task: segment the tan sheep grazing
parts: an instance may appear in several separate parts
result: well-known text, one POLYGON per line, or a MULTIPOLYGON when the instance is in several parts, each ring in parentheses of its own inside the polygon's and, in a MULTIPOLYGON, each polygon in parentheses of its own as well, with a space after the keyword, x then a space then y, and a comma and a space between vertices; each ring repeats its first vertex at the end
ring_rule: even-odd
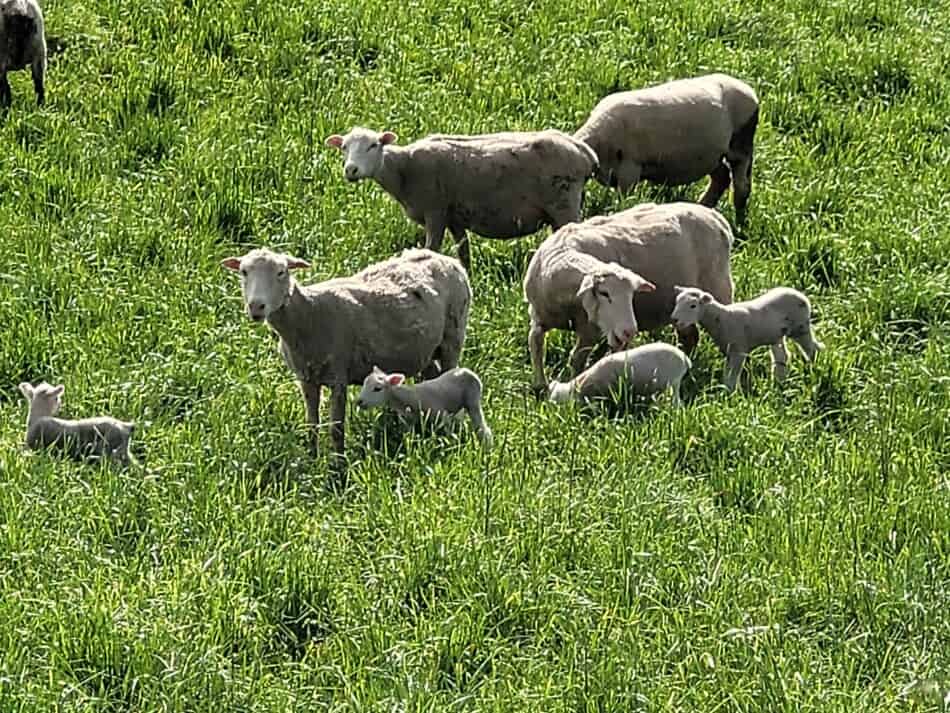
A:
POLYGON ((306 405, 308 420, 312 429, 312 449, 317 451, 321 389, 324 385, 332 389, 331 416, 331 437, 336 455, 344 454, 344 423, 348 385, 361 385, 376 363, 388 371, 431 377, 457 366, 463 344, 472 295, 467 274, 457 260, 426 250, 406 250, 400 255, 370 266, 355 275, 305 286, 299 285, 289 272, 310 266, 305 260, 259 248, 243 256, 224 259, 221 266, 240 274, 243 298, 248 317, 257 322, 266 321, 279 336, 281 356, 298 381, 306 405))
POLYGON ((771 346, 774 378, 780 382, 785 379, 788 356, 784 341, 788 337, 799 344, 809 361, 814 361, 817 351, 824 346, 814 338, 811 322, 811 308, 807 297, 797 290, 784 287, 774 288, 751 300, 725 305, 720 303, 709 293, 697 288, 677 287, 676 303, 672 318, 677 325, 690 325, 698 322, 708 333, 727 360, 727 369, 724 382, 730 392, 734 390, 743 364, 748 354, 759 346, 771 346))
POLYGON ((555 402, 565 402, 570 400, 585 401, 609 396, 620 391, 625 387, 640 396, 650 396, 671 389, 674 406, 680 406, 680 383, 691 366, 689 358, 679 349, 669 344, 654 343, 606 356, 571 381, 564 383, 554 381, 549 386, 549 399, 555 402))
POLYGON ((714 207, 732 181, 737 223, 744 223, 750 193, 754 143, 759 111, 758 99, 753 89, 739 80, 724 74, 712 74, 693 78, 682 79, 651 87, 611 94, 600 101, 575 135, 594 149, 599 159, 598 182, 626 193, 641 180, 670 185, 689 184, 709 174, 710 184, 700 201, 703 206, 714 207))
POLYGON ((408 218, 425 227, 427 248, 439 251, 447 228, 457 242, 459 259, 467 269, 470 263, 466 229, 486 238, 506 239, 529 235, 547 224, 555 228, 579 220, 584 186, 597 167, 596 155, 586 144, 556 130, 533 132, 512 132, 467 136, 432 135, 404 147, 396 146, 396 134, 357 127, 344 136, 332 135, 326 140, 327 145, 341 150, 345 156, 344 175, 351 182, 372 178, 402 206, 408 218))
POLYGON ((57 449, 76 459, 109 457, 124 465, 133 462, 129 449, 131 437, 136 424, 104 416, 75 420, 55 418, 62 405, 63 385, 52 386, 45 381, 35 386, 25 382, 19 384, 19 390, 29 403, 25 444, 30 450, 37 450, 47 448, 57 449))
MULTIPOLYGON (((662 205, 643 204, 610 216, 597 217, 563 227, 542 242, 528 266, 524 281, 524 294, 530 306, 531 326, 529 341, 536 391, 543 392, 547 385, 543 369, 545 333, 552 329, 572 329, 578 338, 571 360, 575 376, 583 369, 590 351, 605 330, 599 330, 575 297, 582 274, 598 265, 622 266, 628 276, 632 272, 636 292, 633 303, 632 334, 616 333, 611 348, 623 347, 638 331, 652 331, 669 324, 675 300, 673 288, 678 284, 697 284, 709 291, 725 304, 731 302, 733 287, 730 266, 732 232, 724 218, 714 210, 696 204, 683 202, 662 205)), ((698 341, 698 327, 691 325, 676 327, 686 353, 690 353, 698 341)))

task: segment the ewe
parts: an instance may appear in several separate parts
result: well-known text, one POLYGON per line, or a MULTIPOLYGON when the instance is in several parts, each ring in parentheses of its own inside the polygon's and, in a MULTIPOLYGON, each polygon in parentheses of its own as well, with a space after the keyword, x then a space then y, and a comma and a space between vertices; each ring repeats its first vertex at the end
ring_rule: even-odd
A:
POLYGON ((811 323, 811 306, 806 296, 794 289, 782 287, 772 289, 751 300, 724 305, 707 292, 696 288, 677 287, 676 303, 672 317, 674 323, 681 326, 699 323, 708 333, 727 360, 727 371, 724 381, 729 392, 734 390, 744 361, 749 352, 759 346, 771 345, 774 377, 778 381, 784 381, 788 356, 784 341, 786 336, 799 344, 809 361, 813 361, 822 344, 814 339, 811 323))
POLYGON ((312 449, 317 450, 321 387, 331 388, 331 437, 336 455, 344 453, 344 421, 348 385, 360 385, 376 363, 386 370, 432 377, 457 365, 464 340, 472 294, 466 272, 457 260, 426 250, 406 250, 399 256, 377 263, 350 277, 333 279, 302 287, 289 275, 291 270, 310 266, 304 260, 258 248, 241 257, 231 257, 222 261, 223 267, 240 273, 244 303, 249 317, 255 321, 266 321, 280 337, 280 353, 299 383, 312 429, 312 449))
POLYGON ((747 84, 725 74, 710 75, 679 80, 639 90, 614 93, 601 100, 575 135, 594 149, 599 160, 598 181, 625 193, 641 180, 672 185, 689 184, 708 174, 711 183, 700 201, 705 206, 714 208, 732 180, 737 223, 744 222, 750 192, 754 137, 758 120, 758 100, 755 93, 747 84))
POLYGON ((38 105, 43 105, 45 98, 44 81, 47 63, 47 49, 45 37, 43 14, 37 0, 0 0, 0 107, 8 107, 12 101, 12 94, 10 85, 6 75, 8 71, 14 71, 30 67, 38 105))
POLYGON ((408 218, 425 227, 427 248, 439 251, 447 227, 457 243, 459 259, 467 269, 470 263, 466 229, 488 238, 508 239, 531 234, 547 223, 555 229, 579 219, 584 185, 597 167, 597 158, 587 145, 559 131, 513 132, 468 136, 433 135, 403 147, 395 145, 397 136, 389 131, 378 133, 358 126, 344 136, 332 135, 326 145, 340 149, 345 154, 344 175, 349 182, 372 178, 402 206, 408 218))

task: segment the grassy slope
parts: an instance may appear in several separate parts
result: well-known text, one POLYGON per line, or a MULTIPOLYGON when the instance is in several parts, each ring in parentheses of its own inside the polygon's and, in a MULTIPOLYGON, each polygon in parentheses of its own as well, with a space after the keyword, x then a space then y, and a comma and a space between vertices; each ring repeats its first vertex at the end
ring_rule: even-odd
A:
MULTIPOLYGON (((196 0, 80 3, 48 0, 47 29, 68 45, 50 64, 48 108, 34 111, 27 74, 14 76, 15 109, 0 126, 0 324, 0 710, 270 710, 311 709, 696 710, 877 711, 933 707, 950 685, 950 457, 945 416, 950 399, 950 236, 944 226, 950 202, 950 67, 945 42, 950 12, 935 2, 875 3, 780 1, 511 2, 322 3, 196 0), (714 385, 722 363, 707 343, 701 348, 684 412, 661 407, 615 420, 536 405, 524 396, 529 377, 520 276, 536 240, 474 243, 475 304, 463 362, 482 373, 498 446, 488 460, 466 436, 383 442, 377 415, 351 414, 351 485, 342 495, 324 489, 325 462, 306 455, 302 405, 269 337, 239 313, 237 285, 216 263, 251 244, 277 246, 313 260, 312 280, 350 272, 416 241, 420 233, 374 185, 345 186, 338 156, 322 147, 323 137, 357 123, 395 129, 406 141, 427 132, 575 126, 603 93, 709 70, 729 71, 754 83, 763 102, 750 224, 734 260, 739 296, 787 283, 812 294, 827 352, 810 372, 796 353, 787 387, 771 387, 764 353, 752 361, 752 392, 727 399, 714 385), (76 465, 19 451, 25 409, 15 384, 42 378, 64 380, 71 414, 110 412, 140 421, 149 475, 76 465)), ((589 207, 612 212, 622 205, 599 187, 590 188, 589 207)), ((555 336, 549 362, 563 365, 569 340, 555 336)), ((629 202, 675 197, 643 187, 629 202)))

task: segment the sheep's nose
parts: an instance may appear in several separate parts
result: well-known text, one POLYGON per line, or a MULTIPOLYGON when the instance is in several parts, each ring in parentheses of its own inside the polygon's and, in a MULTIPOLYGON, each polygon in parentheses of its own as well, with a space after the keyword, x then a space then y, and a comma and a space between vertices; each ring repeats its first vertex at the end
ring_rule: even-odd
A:
POLYGON ((357 167, 354 165, 347 165, 344 170, 346 178, 351 180, 355 179, 358 171, 357 167))
POLYGON ((265 303, 261 301, 255 301, 248 304, 248 311, 251 318, 256 320, 260 320, 264 318, 265 307, 265 303))
POLYGON ((623 329, 623 335, 624 339, 628 342, 635 337, 637 333, 635 329, 623 329))

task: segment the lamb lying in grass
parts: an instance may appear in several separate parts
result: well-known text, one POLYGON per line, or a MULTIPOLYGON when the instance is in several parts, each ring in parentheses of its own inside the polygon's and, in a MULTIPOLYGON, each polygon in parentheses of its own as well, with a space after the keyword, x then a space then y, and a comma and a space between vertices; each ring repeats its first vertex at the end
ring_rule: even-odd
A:
POLYGON ((727 360, 727 371, 723 382, 729 391, 734 391, 744 360, 751 350, 761 346, 771 345, 774 377, 777 381, 784 381, 788 356, 784 341, 786 336, 799 344, 809 361, 814 361, 817 351, 824 346, 814 338, 811 323, 811 306, 806 296, 794 289, 782 287, 772 289, 751 300, 724 305, 715 300, 711 294, 697 288, 676 287, 676 302, 672 316, 673 323, 678 327, 699 323, 709 334, 727 360))
POLYGON ((482 388, 481 381, 475 373, 465 368, 454 368, 433 379, 413 385, 405 383, 406 375, 398 373, 388 374, 375 366, 365 380, 357 404, 362 408, 370 408, 385 404, 401 413, 410 413, 423 418, 434 418, 443 422, 464 409, 468 414, 473 427, 486 447, 492 444, 492 432, 485 422, 481 406, 482 388))
POLYGON ((122 421, 106 416, 74 420, 56 418, 55 414, 61 409, 64 385, 52 386, 44 381, 35 387, 25 382, 19 384, 19 389, 30 404, 27 422, 26 445, 31 450, 54 447, 77 459, 103 457, 110 457, 125 466, 132 461, 129 449, 131 437, 135 423, 122 421))
POLYGON ((691 365, 689 358, 677 347, 663 343, 653 343, 632 349, 608 355, 569 382, 564 383, 553 381, 549 386, 549 399, 555 402, 565 402, 570 400, 587 401, 616 393, 626 387, 638 396, 650 396, 671 389, 674 405, 680 405, 680 384, 691 365))

